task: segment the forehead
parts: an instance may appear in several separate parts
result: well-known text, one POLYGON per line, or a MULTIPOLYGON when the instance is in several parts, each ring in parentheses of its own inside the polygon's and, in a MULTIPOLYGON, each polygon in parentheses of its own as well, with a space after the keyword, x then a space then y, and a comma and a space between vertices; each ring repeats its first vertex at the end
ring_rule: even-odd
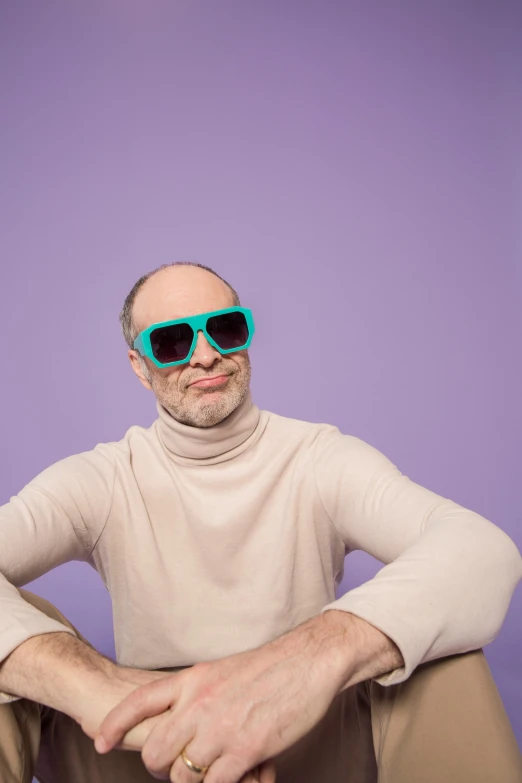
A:
POLYGON ((154 323, 182 318, 192 315, 233 306, 233 296, 227 285, 213 274, 196 267, 170 267, 157 273, 147 280, 136 297, 133 308, 133 320, 137 329, 141 331, 154 323))

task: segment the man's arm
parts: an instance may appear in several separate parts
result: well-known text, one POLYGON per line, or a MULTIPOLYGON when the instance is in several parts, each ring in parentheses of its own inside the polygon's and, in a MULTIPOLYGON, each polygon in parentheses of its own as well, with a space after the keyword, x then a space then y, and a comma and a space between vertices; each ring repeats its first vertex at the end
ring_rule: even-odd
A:
POLYGON ((522 560, 514 543, 502 530, 480 515, 413 482, 379 451, 356 437, 343 435, 334 427, 320 434, 317 442, 314 461, 317 489, 327 516, 348 550, 362 549, 386 564, 375 577, 323 608, 323 613, 338 610, 353 614, 383 632, 397 645, 404 659, 404 665, 375 679, 381 684, 388 685, 405 680, 419 663, 479 648, 493 640, 500 630, 513 592, 522 575, 522 560))
MULTIPOLYGON (((23 698, 27 698, 65 713, 75 720, 89 736, 93 737, 106 715, 131 692, 142 685, 167 676, 165 672, 153 672, 119 666, 70 633, 57 632, 34 636, 21 643, 0 665, 0 690, 23 698)), ((149 720, 143 722, 125 737, 122 748, 132 750, 140 750, 155 721, 149 720)))
POLYGON ((404 666, 404 660, 400 650, 394 642, 381 631, 364 620, 348 612, 333 609, 324 612, 308 621, 316 626, 318 635, 325 641, 325 655, 329 655, 337 661, 338 692, 365 680, 379 677, 404 666))
MULTIPOLYGON (((24 642, 34 636, 63 632, 74 637, 73 632, 55 619, 49 617, 24 600, 17 589, 59 565, 71 560, 87 560, 102 530, 110 510, 115 473, 114 460, 109 446, 102 444, 92 451, 71 456, 52 465, 37 476, 6 504, 0 507, 0 662, 24 642)), ((10 698, 0 693, 0 703, 10 698)))
POLYGON ((111 678, 116 665, 70 633, 56 632, 34 636, 21 643, 0 665, 0 691, 30 699, 68 714, 80 723, 85 716, 83 706, 89 694, 98 693, 102 682, 111 678))

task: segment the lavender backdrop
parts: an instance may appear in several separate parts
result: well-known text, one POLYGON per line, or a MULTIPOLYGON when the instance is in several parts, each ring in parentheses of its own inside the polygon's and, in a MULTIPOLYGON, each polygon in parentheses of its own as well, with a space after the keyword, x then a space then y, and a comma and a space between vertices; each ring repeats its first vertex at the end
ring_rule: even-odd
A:
MULTIPOLYGON (((126 294, 140 274, 168 260, 192 258, 211 265, 232 282, 256 313, 258 329, 252 349, 254 398, 258 405, 292 417, 333 423, 377 446, 414 480, 481 513, 506 530, 521 548, 521 273, 522 5, 508 0, 399 2, 134 0, 95 2, 0 0, 2 280, 3 361, 0 502, 4 502, 47 465, 103 441, 120 439, 131 424, 149 425, 155 416, 154 400, 131 374, 116 317, 126 294), (324 314, 324 334, 302 339, 310 310, 324 314), (284 349, 278 337, 285 323, 284 349)), ((72 562, 28 586, 56 603, 104 653, 113 651, 110 600, 98 576, 86 566, 72 562)), ((486 653, 518 737, 522 740, 522 591, 518 588, 500 636, 486 653)), ((380 564, 359 552, 348 560, 343 591, 372 576, 380 564)))

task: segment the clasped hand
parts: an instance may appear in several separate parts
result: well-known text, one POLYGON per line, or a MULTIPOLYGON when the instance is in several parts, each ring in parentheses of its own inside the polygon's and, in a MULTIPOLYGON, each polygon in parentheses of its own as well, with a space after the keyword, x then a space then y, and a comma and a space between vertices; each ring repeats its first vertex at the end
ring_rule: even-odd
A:
POLYGON ((316 725, 326 712, 339 689, 325 655, 320 655, 313 622, 311 621, 264 646, 211 662, 199 663, 178 673, 167 675, 136 688, 108 713, 95 734, 95 747, 101 754, 119 746, 128 731, 143 721, 159 715, 140 750, 144 764, 153 777, 180 783, 229 783, 244 783, 257 780, 267 783, 275 782, 275 767, 271 759, 292 745, 316 725), (183 748, 190 761, 209 770, 198 775, 186 765, 181 757, 183 748), (252 772, 257 767, 257 775, 252 772))

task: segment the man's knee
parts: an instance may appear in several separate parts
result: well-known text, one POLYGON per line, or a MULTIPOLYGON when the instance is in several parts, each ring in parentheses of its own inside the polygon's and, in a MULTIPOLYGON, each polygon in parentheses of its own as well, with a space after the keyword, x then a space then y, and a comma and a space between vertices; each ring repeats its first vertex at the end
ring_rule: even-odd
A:
POLYGON ((409 679, 399 684, 386 687, 372 682, 372 719, 375 751, 382 770, 388 770, 383 780, 411 782, 421 780, 458 780, 463 782, 488 783, 494 780, 510 783, 521 781, 522 761, 511 725, 482 648, 470 652, 446 657, 418 666, 409 679))
POLYGON ((33 606, 50 618, 60 620, 58 621, 63 622, 71 628, 71 625, 62 614, 51 602, 40 596, 25 589, 18 588, 20 594, 25 601, 33 606))
POLYGON ((77 637, 86 643, 92 646, 82 635, 77 629, 63 614, 54 604, 38 595, 22 588, 18 588, 20 594, 23 599, 47 616, 61 623, 72 630, 73 630, 77 637))

